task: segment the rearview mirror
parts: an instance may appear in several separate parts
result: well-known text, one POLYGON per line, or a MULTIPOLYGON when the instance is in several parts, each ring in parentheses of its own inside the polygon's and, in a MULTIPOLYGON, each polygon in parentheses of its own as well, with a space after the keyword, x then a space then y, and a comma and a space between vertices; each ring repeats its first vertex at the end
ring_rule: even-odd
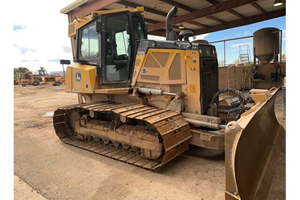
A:
POLYGON ((65 60, 61 59, 60 62, 60 64, 70 64, 70 60, 65 60))

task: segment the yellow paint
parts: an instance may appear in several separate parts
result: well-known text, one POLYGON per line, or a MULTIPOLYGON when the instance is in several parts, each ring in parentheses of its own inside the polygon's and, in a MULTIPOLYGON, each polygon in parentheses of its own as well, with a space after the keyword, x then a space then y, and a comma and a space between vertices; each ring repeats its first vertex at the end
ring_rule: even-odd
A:
POLYGON ((132 81, 132 87, 135 87, 137 85, 144 85, 153 87, 166 88, 165 91, 168 92, 168 86, 173 84, 177 84, 182 86, 182 91, 186 94, 187 98, 186 105, 186 111, 193 113, 201 113, 200 92, 200 56, 198 51, 192 50, 186 50, 164 49, 149 49, 146 55, 137 55, 136 59, 140 59, 139 65, 135 65, 132 81), (180 56, 180 66, 181 80, 169 80, 169 70, 177 54, 181 55, 180 56), (158 60, 153 53, 169 53, 169 56, 164 67, 158 60), (153 67, 149 66, 147 68, 145 65, 150 54, 153 59, 153 67), (159 76, 159 80, 142 79, 142 75, 155 76, 159 76))
MULTIPOLYGON (((139 65, 135 64, 134 69, 132 80, 131 86, 134 87, 136 84, 137 78, 138 78, 140 74, 141 68, 143 65, 145 61, 145 55, 136 55, 136 60, 140 60, 139 64, 137 64, 139 65)), ((137 63, 136 61, 135 63, 137 63)))
POLYGON ((94 93, 94 90, 99 87, 98 86, 98 82, 96 76, 96 67, 94 66, 86 65, 82 65, 78 63, 73 63, 73 64, 67 67, 66 73, 65 90, 66 92, 79 93, 94 93))
POLYGON ((200 74, 199 53, 198 51, 190 50, 185 50, 186 54, 185 59, 186 63, 187 81, 188 88, 187 95, 187 110, 188 112, 201 114, 200 93, 200 74))
POLYGON ((84 17, 79 16, 75 17, 75 20, 69 24, 69 31, 68 36, 71 37, 75 35, 76 34, 76 30, 88 23, 90 22, 97 17, 101 15, 112 14, 112 13, 127 12, 125 11, 136 13, 143 13, 144 11, 144 7, 140 6, 133 9, 123 8, 125 9, 117 9, 102 11, 95 11, 91 13, 91 14, 84 17))
POLYGON ((137 55, 137 59, 141 59, 141 61, 139 66, 135 66, 134 71, 134 75, 135 75, 132 80, 132 86, 135 86, 136 82, 147 83, 157 83, 165 85, 168 84, 185 84, 186 82, 186 78, 185 57, 185 52, 184 50, 162 49, 149 49, 146 55, 137 55), (180 67, 181 65, 180 71, 181 75, 181 79, 177 80, 170 80, 169 75, 169 71, 175 58, 178 53, 180 57, 180 67), (162 66, 160 62, 158 61, 153 53, 169 53, 168 59, 167 60, 165 66, 162 66), (152 57, 158 65, 160 67, 145 67, 145 64, 150 54, 152 57), (149 80, 143 79, 142 80, 141 75, 152 76, 160 76, 159 80, 149 80), (144 71, 147 73, 142 73, 141 74, 142 68, 147 70, 144 71))
POLYGON ((196 85, 189 85, 189 89, 190 93, 196 93, 196 85))

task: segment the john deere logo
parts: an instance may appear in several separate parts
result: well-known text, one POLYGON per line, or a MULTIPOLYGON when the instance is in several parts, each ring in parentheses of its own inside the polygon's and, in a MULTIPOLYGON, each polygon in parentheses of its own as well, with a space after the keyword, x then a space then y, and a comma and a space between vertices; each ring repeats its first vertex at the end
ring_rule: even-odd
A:
POLYGON ((77 82, 81 82, 81 72, 80 74, 79 72, 75 74, 75 81, 77 82))

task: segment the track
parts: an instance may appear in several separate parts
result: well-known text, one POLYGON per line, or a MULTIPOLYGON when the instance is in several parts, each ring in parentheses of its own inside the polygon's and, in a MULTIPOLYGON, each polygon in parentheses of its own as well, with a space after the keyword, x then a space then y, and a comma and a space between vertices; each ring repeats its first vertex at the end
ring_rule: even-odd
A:
POLYGON ((54 128, 58 137, 65 143, 74 146, 105 156, 144 168, 154 170, 162 166, 188 149, 191 137, 189 125, 181 115, 175 112, 146 106, 136 103, 96 102, 98 103, 79 104, 58 108, 54 113, 53 120, 54 128), (117 141, 106 139, 114 137, 118 138, 122 137, 131 141, 137 140, 137 144, 144 143, 149 146, 162 146, 161 155, 157 158, 151 159, 144 155, 146 151, 151 155, 151 150, 138 148, 129 144, 121 144, 117 141), (109 124, 108 128, 102 128, 105 126, 93 125, 95 123, 88 117, 83 118, 83 113, 92 113, 98 116, 108 117, 111 121, 105 121, 109 124), (106 134, 105 138, 95 139, 95 134, 91 134, 97 131, 103 135, 106 134), (143 125, 133 126, 128 123, 133 121, 143 125), (137 130, 141 132, 132 134, 132 129, 137 129, 136 127, 142 127, 137 130), (73 124, 73 120, 78 120, 78 125, 73 124), (152 126, 152 132, 146 129, 152 126), (77 116, 71 113, 81 113, 77 116), (79 134, 80 131, 86 134, 79 134), (78 119, 80 114, 81 121, 78 119), (73 128, 77 126, 81 128, 73 128), (75 132, 74 129, 79 130, 75 132), (88 118, 87 120, 81 120, 88 118), (79 120, 81 124, 79 126, 79 120))

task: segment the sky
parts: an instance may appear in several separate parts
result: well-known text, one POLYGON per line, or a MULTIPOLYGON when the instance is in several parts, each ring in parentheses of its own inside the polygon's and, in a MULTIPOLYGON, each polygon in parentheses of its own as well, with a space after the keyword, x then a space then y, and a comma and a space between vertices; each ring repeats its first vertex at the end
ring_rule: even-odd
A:
MULTIPOLYGON (((251 61, 253 61, 253 38, 242 39, 231 41, 225 41, 225 57, 224 54, 224 42, 213 43, 216 41, 225 40, 235 38, 239 38, 243 37, 252 36, 254 32, 263 28, 267 28, 272 27, 282 30, 282 54, 286 54, 286 16, 281 17, 257 23, 229 29, 190 37, 190 41, 201 39, 207 40, 207 41, 212 43, 217 48, 219 64, 223 64, 225 59, 225 64, 234 64, 239 58, 239 53, 248 53, 251 61)), ((164 40, 164 37, 153 37, 149 36, 154 39, 164 40)))
MULTIPOLYGON (((59 59, 67 59, 72 61, 72 57, 70 40, 67 35, 68 31, 68 22, 67 15, 59 13, 61 9, 69 4, 74 0, 47 1, 28 0, 24 1, 18 1, 18 6, 14 8, 13 21, 13 30, 12 34, 13 42, 13 52, 14 58, 12 63, 12 67, 26 67, 34 72, 43 66, 48 72, 55 71, 61 71, 62 67, 59 63, 59 59)), ((286 16, 258 23, 237 28, 230 29, 197 36, 197 39, 204 39, 210 42, 214 41, 247 36, 251 36, 255 31, 265 27, 275 27, 283 30, 283 53, 285 53, 285 48, 286 16)), ((226 43, 226 64, 232 64, 239 58, 239 45, 249 45, 247 46, 241 47, 243 51, 249 51, 251 59, 253 57, 252 52, 252 38, 250 39, 233 41, 226 43)), ((224 48, 223 43, 214 43, 217 49, 219 62, 224 63, 224 48)))
POLYGON ((66 14, 61 14, 59 10, 74 1, 72 0, 46 1, 29 0, 24 1, 18 1, 18 6, 14 8, 13 21, 13 32, 12 36, 13 40, 13 53, 15 57, 12 64, 13 67, 26 67, 33 71, 35 71, 41 67, 43 67, 48 71, 62 71, 62 67, 59 63, 59 59, 65 59, 72 60, 71 46, 69 37, 68 36, 68 19, 66 14), (29 6, 34 5, 36 6, 29 6), (35 9, 40 8, 42 9, 35 9))
MULTIPOLYGON (((282 54, 286 54, 286 16, 281 17, 257 23, 239 27, 225 30, 211 33, 206 36, 205 39, 210 42, 224 40, 233 38, 237 38, 249 36, 253 36, 254 32, 263 28, 267 28, 272 27, 282 30, 282 54)), ((226 64, 234 64, 236 60, 238 60, 239 56, 239 52, 245 53, 248 52, 251 59, 249 60, 253 61, 253 38, 246 38, 248 39, 243 39, 231 41, 226 41, 225 46, 226 50, 225 51, 226 64)), ((216 46, 218 54, 218 58, 219 62, 224 60, 224 45, 223 41, 218 43, 211 43, 216 46)))

